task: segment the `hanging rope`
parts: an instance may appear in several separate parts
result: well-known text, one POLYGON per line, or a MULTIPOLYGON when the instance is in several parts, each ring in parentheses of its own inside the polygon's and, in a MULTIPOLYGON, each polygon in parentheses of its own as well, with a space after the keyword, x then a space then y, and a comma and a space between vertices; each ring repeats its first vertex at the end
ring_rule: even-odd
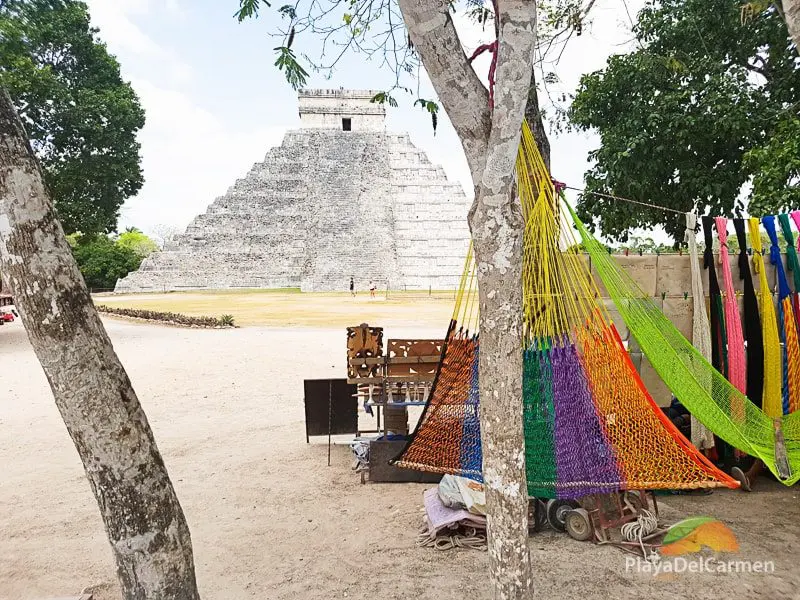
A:
POLYGON ((616 200, 668 212, 684 215, 685 213, 682 211, 661 205, 654 204, 640 201, 605 193, 588 190, 561 184, 564 187, 561 189, 567 189, 579 192, 583 194, 589 194, 608 199, 616 200))
MULTIPOLYGON (((696 244, 697 216, 692 213, 686 213, 686 240, 689 251, 692 282, 693 318, 693 344, 706 360, 712 362, 712 343, 710 326, 706 310, 704 293, 699 263, 698 249, 696 244)), ((691 441, 700 450, 709 449, 714 446, 714 435, 691 413, 691 441)), ((709 376, 702 384, 709 392, 712 380, 709 376)))
POLYGON ((764 376, 762 402, 762 406, 765 413, 772 418, 778 418, 783 414, 781 391, 782 378, 781 357, 781 344, 778 332, 778 325, 775 308, 766 273, 766 267, 764 263, 759 220, 755 218, 749 218, 748 223, 753 251, 753 268, 759 279, 759 296, 761 315, 762 336, 764 351, 764 376))
MULTIPOLYGON (((727 244, 727 219, 723 217, 716 217, 715 222, 720 243, 719 259, 722 266, 724 289, 724 303, 728 358, 728 379, 741 393, 746 393, 746 361, 744 353, 744 341, 743 332, 737 297, 734 288, 727 244)), ((744 421, 744 406, 740 401, 731 404, 731 415, 735 420, 744 421)))

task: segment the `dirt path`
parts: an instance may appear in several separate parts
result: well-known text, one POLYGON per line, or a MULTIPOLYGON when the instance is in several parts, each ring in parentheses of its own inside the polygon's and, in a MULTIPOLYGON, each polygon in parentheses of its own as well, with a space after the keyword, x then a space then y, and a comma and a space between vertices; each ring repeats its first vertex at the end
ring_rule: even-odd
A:
MULTIPOLYGON (((301 380, 305 378, 339 376, 344 372, 344 339, 341 329, 262 328, 216 331, 175 329, 108 320, 108 328, 146 410, 191 527, 200 588, 204 598, 234 600, 246 598, 324 600, 334 598, 426 600, 449 598, 489 599, 486 555, 473 551, 438 552, 414 547, 424 485, 362 485, 350 469, 349 451, 344 444, 334 447, 332 467, 327 467, 324 439, 305 445, 301 380)), ((112 560, 98 512, 75 451, 54 406, 47 384, 19 325, 0 327, 0 599, 23 600, 61 596, 93 585, 99 600, 117 598, 112 560)), ((671 497, 662 502, 663 514, 669 523, 689 514, 715 516, 729 524, 741 541, 740 559, 775 560, 776 574, 718 575, 682 574, 667 579, 625 572, 625 554, 547 533, 530 538, 538 597, 566 599, 673 598, 762 598, 772 600, 800 597, 800 573, 796 568, 800 524, 797 491, 767 482, 757 494, 719 492, 704 498, 671 497)), ((391 336, 441 336, 439 327, 386 331, 391 336)))

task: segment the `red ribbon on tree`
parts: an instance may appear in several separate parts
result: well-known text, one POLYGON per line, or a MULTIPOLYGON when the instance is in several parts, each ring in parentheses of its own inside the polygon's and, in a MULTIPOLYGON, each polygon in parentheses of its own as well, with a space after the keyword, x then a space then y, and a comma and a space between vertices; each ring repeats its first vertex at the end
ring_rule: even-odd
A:
MULTIPOLYGON (((498 38, 494 42, 481 45, 474 51, 469 60, 470 64, 479 56, 488 51, 493 55, 489 70, 488 78, 489 86, 489 101, 490 109, 494 109, 494 99, 495 77, 498 55, 498 38)), ((493 0, 494 13, 496 22, 498 17, 498 9, 497 0, 493 0)), ((496 24, 495 30, 497 31, 498 25, 496 24)))

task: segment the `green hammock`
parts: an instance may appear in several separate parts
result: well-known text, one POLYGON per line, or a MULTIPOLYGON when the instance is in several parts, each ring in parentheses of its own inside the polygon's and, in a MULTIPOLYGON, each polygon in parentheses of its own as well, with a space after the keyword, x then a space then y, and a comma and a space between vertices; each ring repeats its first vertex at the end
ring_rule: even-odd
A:
POLYGON ((565 202, 580 234, 585 249, 591 257, 592 264, 627 326, 655 370, 678 399, 702 424, 723 440, 742 451, 761 460, 787 486, 800 480, 800 411, 785 415, 779 419, 772 419, 748 399, 708 362, 665 316, 655 303, 617 263, 602 244, 588 231, 569 204, 565 202))

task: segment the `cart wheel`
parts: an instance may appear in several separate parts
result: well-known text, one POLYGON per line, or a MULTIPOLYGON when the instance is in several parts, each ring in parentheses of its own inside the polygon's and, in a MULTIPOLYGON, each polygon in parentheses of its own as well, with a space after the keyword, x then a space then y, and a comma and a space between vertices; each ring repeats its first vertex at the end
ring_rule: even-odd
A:
POLYGON ((579 507, 578 503, 573 500, 563 500, 551 499, 547 501, 546 512, 547 521, 554 530, 561 532, 565 532, 565 521, 567 513, 571 510, 579 507))
POLYGON ((566 532, 574 539, 580 541, 586 541, 590 540, 593 534, 593 530, 588 513, 585 509, 581 508, 570 510, 566 513, 565 522, 566 532))

